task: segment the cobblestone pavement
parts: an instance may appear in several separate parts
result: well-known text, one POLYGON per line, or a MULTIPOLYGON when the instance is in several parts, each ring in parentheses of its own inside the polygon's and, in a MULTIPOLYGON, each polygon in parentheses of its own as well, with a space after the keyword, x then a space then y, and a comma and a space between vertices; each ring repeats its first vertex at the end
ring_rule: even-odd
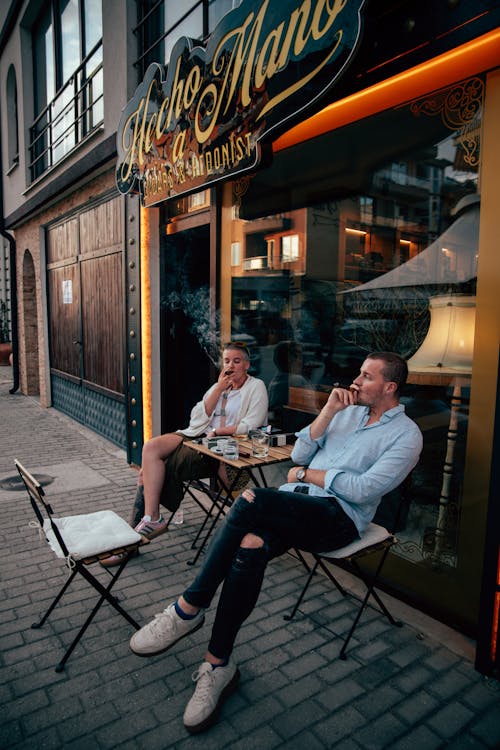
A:
MULTIPOLYGON (((142 660, 128 649, 131 627, 105 604, 72 655, 63 674, 53 670, 78 627, 94 593, 82 580, 65 598, 43 629, 33 631, 29 626, 46 607, 66 573, 28 523, 33 516, 25 492, 0 490, 4 521, 1 533, 0 691, 1 713, 0 747, 5 750, 49 748, 180 750, 197 747, 242 749, 299 748, 422 750, 447 747, 455 750, 500 747, 500 686, 473 670, 474 643, 393 599, 392 604, 405 626, 394 629, 372 607, 365 612, 346 661, 338 660, 339 638, 347 629, 354 611, 351 599, 344 599, 319 575, 294 621, 287 623, 282 619, 295 600, 303 574, 300 564, 289 555, 270 564, 258 606, 242 629, 234 655, 242 674, 239 689, 225 702, 218 724, 202 735, 189 737, 182 724, 182 712, 192 690, 191 676, 203 655, 208 630, 207 626, 164 655, 142 660)), ((134 492, 137 472, 127 465, 124 452, 53 409, 42 410, 36 399, 9 393, 11 368, 0 368, 0 480, 15 475, 14 456, 34 472, 55 478, 45 489, 58 514, 113 508, 127 518, 134 492)), ((143 624, 184 589, 194 571, 186 565, 193 553, 190 546, 202 513, 191 500, 184 501, 184 522, 158 539, 128 565, 117 587, 129 612, 143 624)))

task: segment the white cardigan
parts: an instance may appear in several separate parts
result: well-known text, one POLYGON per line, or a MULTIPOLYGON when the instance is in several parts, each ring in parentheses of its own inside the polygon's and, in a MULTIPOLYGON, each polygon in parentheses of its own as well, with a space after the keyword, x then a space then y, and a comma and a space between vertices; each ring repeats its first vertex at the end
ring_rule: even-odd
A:
MULTIPOLYGON (((245 434, 250 430, 256 429, 263 425, 267 424, 268 410, 268 395, 264 381, 249 375, 240 390, 241 396, 240 408, 237 417, 237 426, 235 434, 245 434)), ((176 431, 188 437, 196 437, 204 433, 211 420, 212 415, 207 415, 205 408, 205 399, 218 384, 214 384, 205 394, 202 400, 197 403, 193 408, 190 415, 190 422, 188 428, 176 431)))

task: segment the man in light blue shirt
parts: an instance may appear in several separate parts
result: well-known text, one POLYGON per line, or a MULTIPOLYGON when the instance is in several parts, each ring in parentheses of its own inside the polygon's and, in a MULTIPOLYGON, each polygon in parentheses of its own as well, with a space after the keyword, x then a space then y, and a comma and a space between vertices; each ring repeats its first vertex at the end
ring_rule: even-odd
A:
POLYGON ((292 461, 307 467, 301 482, 297 482, 297 475, 301 467, 294 467, 289 474, 289 482, 280 487, 280 491, 296 491, 306 486, 308 495, 334 497, 347 515, 353 520, 359 534, 363 534, 374 515, 382 496, 400 485, 418 460, 422 447, 422 435, 416 424, 406 416, 403 405, 397 404, 374 419, 369 405, 361 405, 366 393, 354 388, 365 375, 361 374, 350 388, 357 396, 357 403, 335 410, 338 393, 335 389, 330 396, 331 406, 327 405, 313 424, 300 431, 292 453, 292 461), (329 424, 325 422, 334 411, 334 415, 329 424), (326 428, 322 434, 317 434, 326 423, 326 428))
POLYGON ((288 471, 287 483, 277 490, 264 488, 246 489, 236 501, 216 534, 195 580, 177 601, 171 604, 150 623, 135 633, 130 642, 133 651, 143 657, 167 650, 183 637, 204 625, 204 608, 209 606, 219 586, 223 584, 205 660, 196 674, 197 687, 185 710, 184 725, 192 733, 204 730, 214 721, 220 703, 237 684, 239 673, 231 655, 238 631, 256 604, 268 560, 293 547, 312 552, 330 551, 347 545, 362 534, 373 517, 382 496, 399 485, 417 463, 422 447, 422 436, 416 424, 404 414, 399 395, 408 373, 406 362, 399 355, 388 352, 377 352, 367 356, 358 376, 349 388, 333 388, 327 402, 311 425, 300 431, 291 457, 298 465, 288 471))

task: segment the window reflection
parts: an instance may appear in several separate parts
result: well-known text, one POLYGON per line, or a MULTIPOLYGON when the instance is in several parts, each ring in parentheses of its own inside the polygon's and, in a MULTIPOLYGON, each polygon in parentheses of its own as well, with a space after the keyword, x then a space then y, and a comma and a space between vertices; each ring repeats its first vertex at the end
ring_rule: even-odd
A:
MULTIPOLYGON (((310 422, 316 409, 320 407, 334 382, 350 383, 367 353, 373 350, 394 350, 409 358, 419 349, 429 330, 431 297, 447 294, 475 295, 478 251, 479 215, 478 177, 479 113, 460 129, 434 113, 433 122, 418 120, 423 110, 406 112, 415 123, 400 131, 400 153, 392 135, 389 158, 371 171, 360 171, 375 160, 371 151, 364 154, 359 125, 355 131, 360 168, 358 192, 344 195, 333 179, 331 200, 246 221, 234 218, 231 240, 238 248, 232 259, 232 334, 249 336, 258 355, 258 373, 274 397, 270 417, 279 428, 294 430, 310 422), (463 131, 475 141, 472 151, 463 131)), ((398 553, 408 559, 432 565, 457 566, 457 544, 469 390, 467 378, 455 378, 452 373, 447 377, 412 377, 404 398, 408 413, 418 421, 424 433, 424 453, 414 475, 414 493, 398 553), (457 421, 458 439, 454 447, 450 497, 443 515, 443 474, 450 417, 457 421), (435 530, 440 534, 438 555, 435 530)))

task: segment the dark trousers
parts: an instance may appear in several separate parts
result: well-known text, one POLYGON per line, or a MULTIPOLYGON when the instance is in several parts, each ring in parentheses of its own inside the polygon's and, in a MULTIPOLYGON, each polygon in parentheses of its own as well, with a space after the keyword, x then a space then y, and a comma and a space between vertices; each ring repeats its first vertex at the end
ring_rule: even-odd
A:
POLYGON ((233 505, 223 523, 214 536, 197 577, 183 594, 186 601, 194 606, 205 608, 209 606, 220 584, 223 583, 209 645, 209 651, 218 658, 225 659, 231 654, 237 634, 242 624, 252 611, 258 599, 266 566, 271 559, 294 547, 311 552, 329 551, 343 547, 359 537, 355 524, 345 513, 334 498, 315 497, 307 495, 262 488, 253 490, 256 499, 251 502, 240 496, 233 505), (264 545, 259 548, 241 548, 240 544, 244 536, 250 532, 263 539, 264 545))

